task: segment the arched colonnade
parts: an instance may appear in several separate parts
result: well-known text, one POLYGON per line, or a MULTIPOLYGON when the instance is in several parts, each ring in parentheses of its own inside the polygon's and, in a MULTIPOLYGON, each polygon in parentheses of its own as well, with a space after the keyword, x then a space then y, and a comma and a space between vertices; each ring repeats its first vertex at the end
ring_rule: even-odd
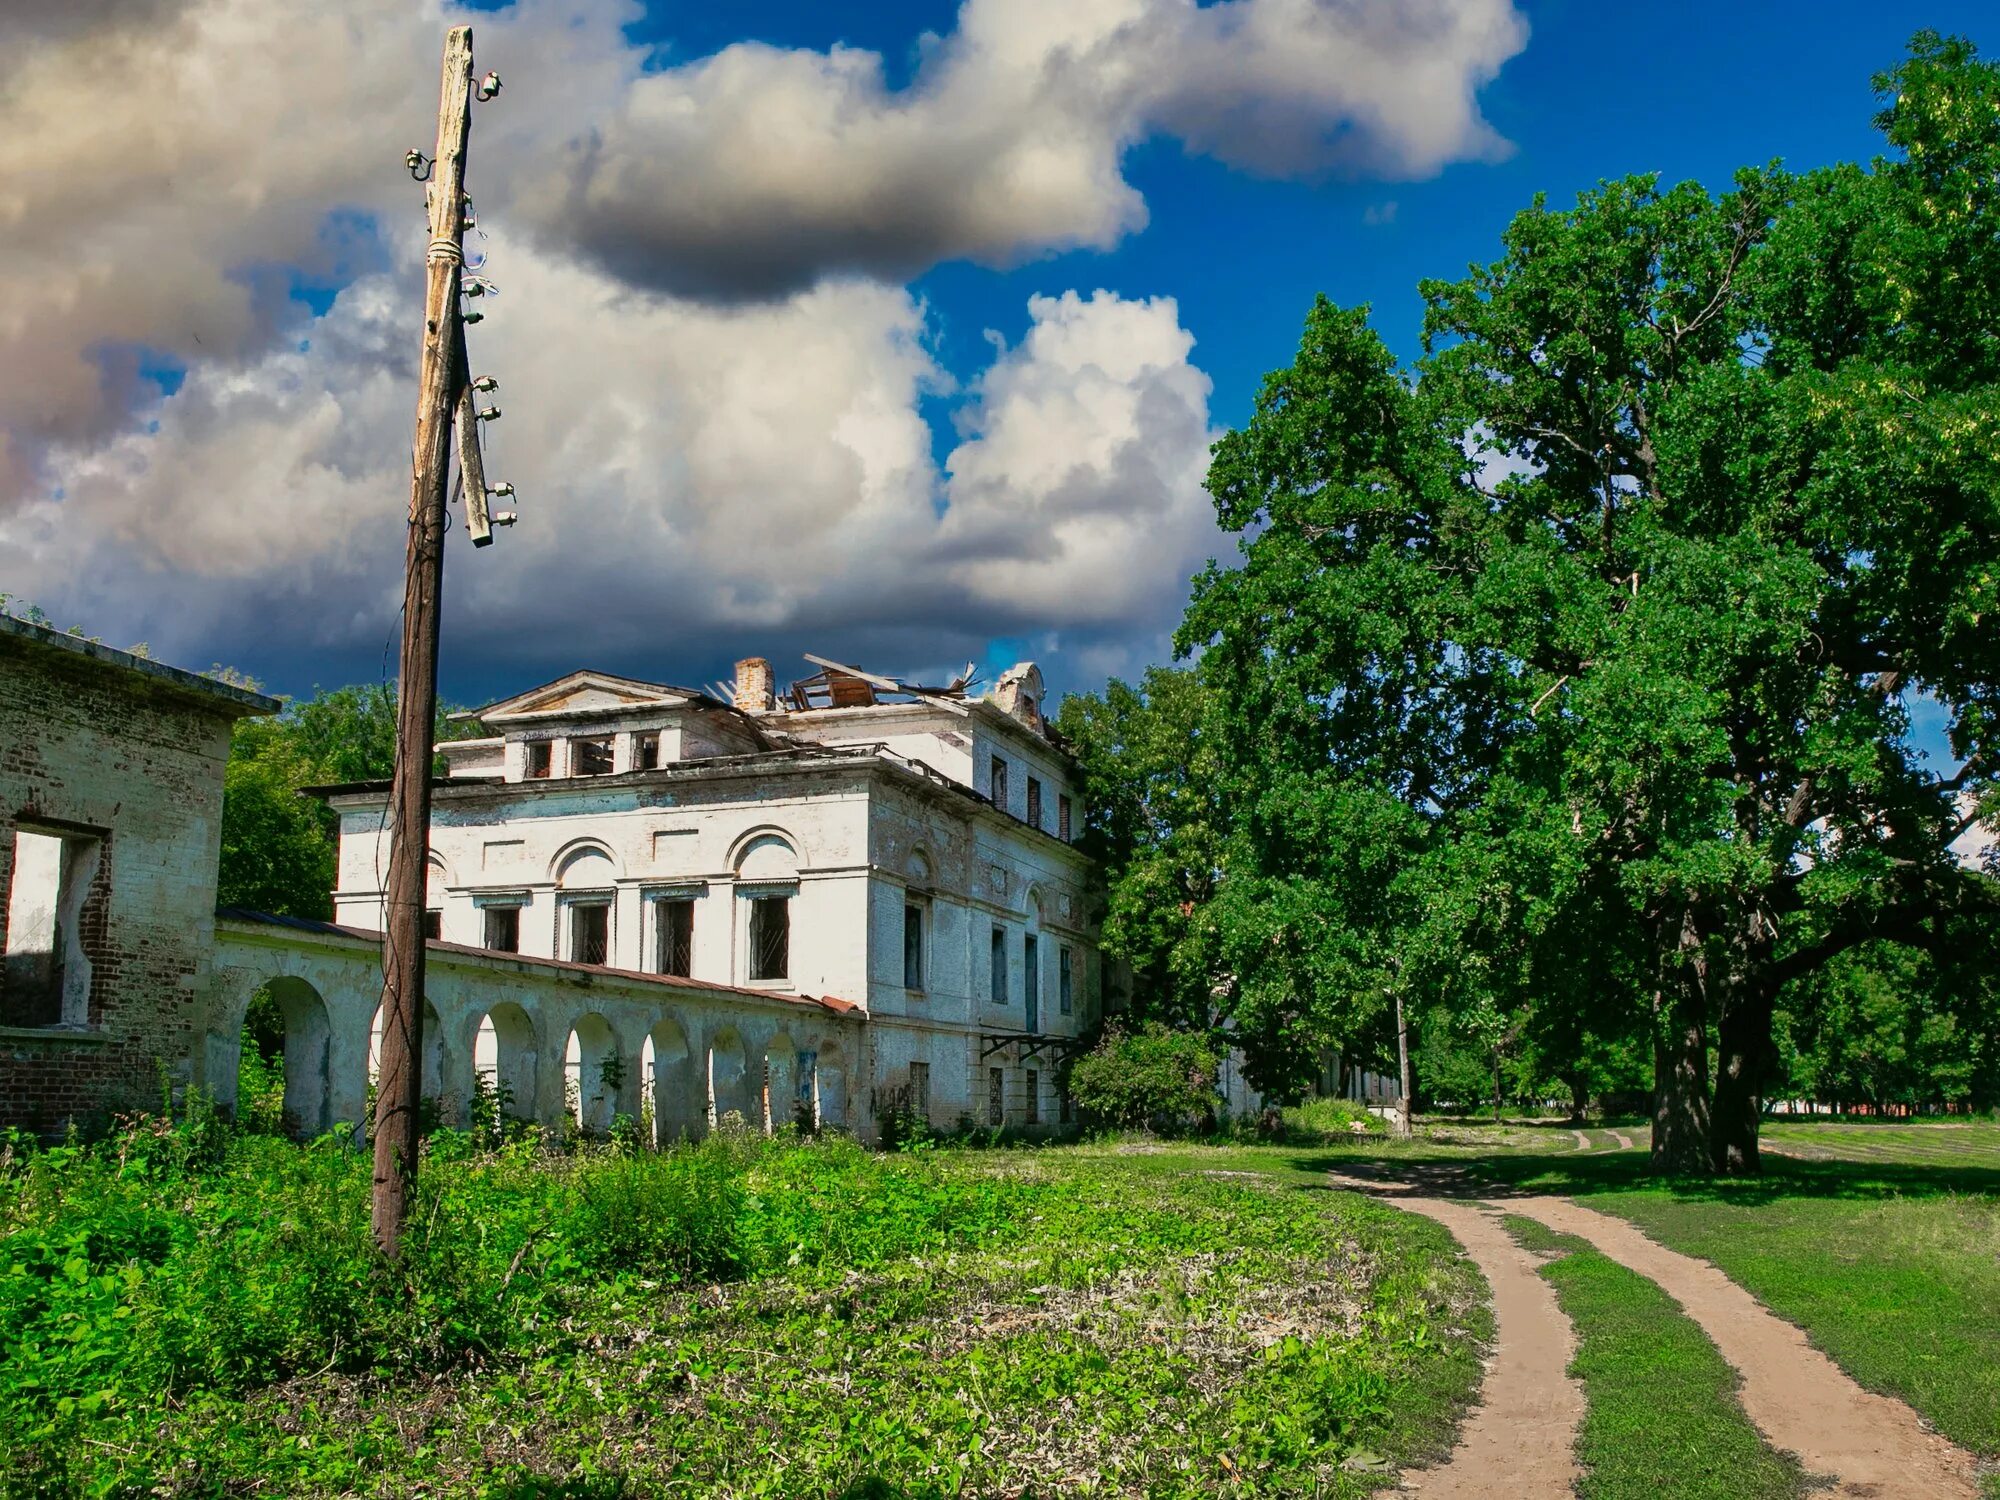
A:
MULTIPOLYGON (((850 1083, 862 1033, 857 1015, 813 1001, 435 945, 427 960, 423 1085, 444 1124, 468 1124, 479 1091, 497 1095, 503 1113, 554 1127, 569 1117, 594 1134, 608 1131, 619 1116, 649 1123, 658 1142, 700 1137, 732 1111, 753 1128, 774 1129, 793 1123, 865 1129, 849 1110, 850 1083)), ((374 938, 326 924, 259 922, 230 918, 218 920, 215 976, 207 1006, 205 1080, 220 1101, 234 1105, 244 1014, 257 990, 267 987, 284 1021, 285 1112, 289 1128, 308 1135, 364 1119, 380 1046, 380 956, 374 938)))

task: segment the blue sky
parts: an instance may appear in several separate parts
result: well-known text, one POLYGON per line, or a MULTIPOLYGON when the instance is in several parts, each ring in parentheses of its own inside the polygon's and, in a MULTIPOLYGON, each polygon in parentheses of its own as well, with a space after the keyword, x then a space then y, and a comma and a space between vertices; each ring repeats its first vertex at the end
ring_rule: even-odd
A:
MULTIPOLYGON (((1262 373, 1287 361, 1312 296, 1369 304, 1392 349, 1417 354, 1418 282, 1493 256, 1507 218, 1540 191, 1561 203, 1603 178, 1644 171, 1721 186, 1736 166, 1779 158, 1800 168, 1874 153, 1870 81, 1922 26, 1993 42, 1990 4, 1611 4, 1518 0, 1525 46, 1453 39, 1478 90, 1472 117, 1427 139, 1423 107, 1369 128, 1366 79, 1322 97, 1261 61, 1168 53, 1175 84, 1145 106, 1066 101, 1105 135, 1061 201, 990 207, 996 192, 928 180, 897 141, 829 144, 799 125, 781 146, 821 166, 745 189, 727 154, 820 92, 893 127, 937 60, 969 52, 974 6, 931 0, 621 7, 621 0, 522 0, 479 19, 481 62, 501 65, 509 89, 476 117, 473 174, 504 294, 473 348, 504 380, 492 459, 522 486, 523 527, 486 553, 451 555, 443 673, 449 695, 478 700, 580 663, 698 683, 752 650, 787 665, 812 648, 898 671, 1038 654, 1058 685, 1089 687, 1160 657, 1193 566, 1231 544, 1204 522, 1198 470, 1208 439, 1245 418, 1262 373), (1213 99, 1264 108, 1273 96, 1320 131, 1370 142, 1340 170, 1268 151, 1213 99), (880 54, 880 80, 831 84, 833 48, 880 54), (816 192, 850 171, 874 195, 856 212, 816 192), (1065 476, 1048 453, 1075 448, 1081 467, 1065 476), (1020 527, 1055 539, 1017 556, 1020 527), (779 269, 739 283, 737 262, 779 269)), ((260 124, 254 71, 186 100, 164 89, 147 129, 174 142, 157 197, 140 161, 112 222, 87 237, 120 303, 93 324, 94 292, 1 356, 66 354, 98 375, 0 399, 0 585, 115 639, 148 639, 173 660, 236 662, 285 693, 378 675, 395 623, 397 460, 407 462, 407 337, 416 244, 409 183, 378 167, 425 130, 440 0, 351 0, 378 24, 290 0, 157 0, 213 27, 161 27, 155 79, 256 67, 258 26, 287 36, 289 109, 260 124), (209 174, 193 159, 234 139, 272 142, 209 174)), ((65 149, 87 161, 90 143, 51 134, 32 219, 63 245, 65 149)), ((27 56, 62 81, 66 22, 30 22, 27 56)), ((69 113, 89 117, 132 85, 78 71, 69 113)), ((1074 0, 1072 10, 1185 12, 1185 0, 1074 0)), ((1432 9, 1508 20, 1506 0, 1429 0, 1432 9)), ((988 96, 970 88, 928 121, 944 135, 988 96)), ((108 0, 109 24, 144 25, 149 6, 108 0)), ((1111 58, 1090 87, 1131 92, 1111 58)))

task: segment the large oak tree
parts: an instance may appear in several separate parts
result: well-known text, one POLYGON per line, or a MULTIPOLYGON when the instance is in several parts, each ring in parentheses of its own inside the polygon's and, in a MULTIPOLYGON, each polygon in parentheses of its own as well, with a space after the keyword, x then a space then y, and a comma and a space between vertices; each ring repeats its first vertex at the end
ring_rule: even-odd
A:
POLYGON ((2000 668, 2000 73, 1965 44, 1925 35, 1880 86, 1886 157, 1797 175, 1774 166, 1743 171, 1726 194, 1639 177, 1603 185, 1563 211, 1537 201, 1506 230, 1501 258, 1457 281, 1425 282, 1425 355, 1402 371, 1357 312, 1315 304, 1295 363, 1267 378, 1250 423, 1218 444, 1209 483, 1223 526, 1242 535, 1243 566, 1199 578, 1180 644, 1203 652, 1232 824, 1215 896, 1240 914, 1226 961, 1249 1023, 1312 1004, 1316 985, 1505 1015, 1524 1004, 1568 1009, 1577 1028, 1607 1037, 1649 1027, 1656 1046, 1655 1163, 1671 1170, 1757 1171, 1757 1129, 1779 991, 1860 943, 1955 944, 1990 926, 1995 883, 1962 865, 1950 846, 1996 800, 1993 755, 2000 668), (1911 742, 1914 704, 1943 714, 1954 761, 1932 765, 1911 742))

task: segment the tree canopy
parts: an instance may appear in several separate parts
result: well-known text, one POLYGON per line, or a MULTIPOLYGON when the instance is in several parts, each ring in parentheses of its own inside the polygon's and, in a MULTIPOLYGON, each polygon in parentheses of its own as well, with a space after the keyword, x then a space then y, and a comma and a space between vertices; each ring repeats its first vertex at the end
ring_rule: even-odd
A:
POLYGON ((1639 176, 1601 185, 1564 210, 1537 200, 1506 229, 1500 258, 1455 281, 1425 281, 1424 354, 1401 369, 1358 310, 1315 302, 1294 363, 1266 378, 1250 422, 1218 443, 1207 484, 1243 561, 1198 577, 1178 645, 1199 655, 1212 786, 1188 796, 1204 813, 1212 920, 1184 917, 1270 1083, 1297 1069, 1299 1048, 1365 1031, 1398 994, 1496 1037, 1512 1028, 1578 1056, 1649 1037, 1654 1049, 1655 1163, 1676 1170, 1756 1171, 1760 1103, 1781 1074, 1773 1023, 1781 996, 1864 944, 1991 952, 1997 886, 1953 852, 1962 834, 2000 809, 1992 762, 2000 651, 2000 73, 1963 43, 1925 34, 1879 86, 1888 154, 1867 166, 1744 169, 1726 193, 1639 176), (1953 763, 1933 766, 1912 739, 1918 704, 1943 715, 1953 763))
MULTIPOLYGON (((300 792, 306 786, 386 779, 393 774, 396 725, 396 694, 392 685, 352 686, 317 692, 312 698, 290 702, 276 718, 240 720, 234 729, 225 777, 219 904, 320 920, 330 917, 337 841, 337 820, 328 807, 300 792)), ((477 725, 452 722, 442 704, 437 715, 435 740, 441 742, 480 732, 477 725)))

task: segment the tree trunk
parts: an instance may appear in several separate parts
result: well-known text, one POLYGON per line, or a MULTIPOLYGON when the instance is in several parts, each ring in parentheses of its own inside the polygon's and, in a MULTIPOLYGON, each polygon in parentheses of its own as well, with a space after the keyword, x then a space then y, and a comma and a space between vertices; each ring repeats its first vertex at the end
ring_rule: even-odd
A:
POLYGON ((1497 1048, 1494 1053, 1493 1065, 1494 1087, 1493 1104, 1494 1120, 1496 1124, 1502 1123, 1502 1102, 1501 1061, 1497 1048))
POLYGON ((1758 1139, 1766 1063, 1771 1050, 1771 1004, 1762 997, 1727 1008, 1718 1026, 1718 1070, 1715 1082, 1711 1146, 1714 1170, 1721 1175, 1746 1176, 1762 1173, 1758 1139))
POLYGON ((1707 1175, 1712 1168, 1705 995, 1697 979, 1690 974, 1685 982, 1655 994, 1655 1066, 1654 1119, 1650 1161, 1652 1171, 1673 1175, 1707 1175))
POLYGON ((1582 1124, 1587 1116, 1588 1090, 1585 1077, 1580 1069, 1571 1071, 1566 1081, 1572 1096, 1572 1123, 1582 1124))
POLYGON ((1400 1090, 1398 1135, 1407 1138, 1412 1135, 1412 1078, 1408 1044, 1408 1028, 1402 993, 1399 988, 1395 995, 1395 1013, 1398 1037, 1399 1086, 1400 1090))

